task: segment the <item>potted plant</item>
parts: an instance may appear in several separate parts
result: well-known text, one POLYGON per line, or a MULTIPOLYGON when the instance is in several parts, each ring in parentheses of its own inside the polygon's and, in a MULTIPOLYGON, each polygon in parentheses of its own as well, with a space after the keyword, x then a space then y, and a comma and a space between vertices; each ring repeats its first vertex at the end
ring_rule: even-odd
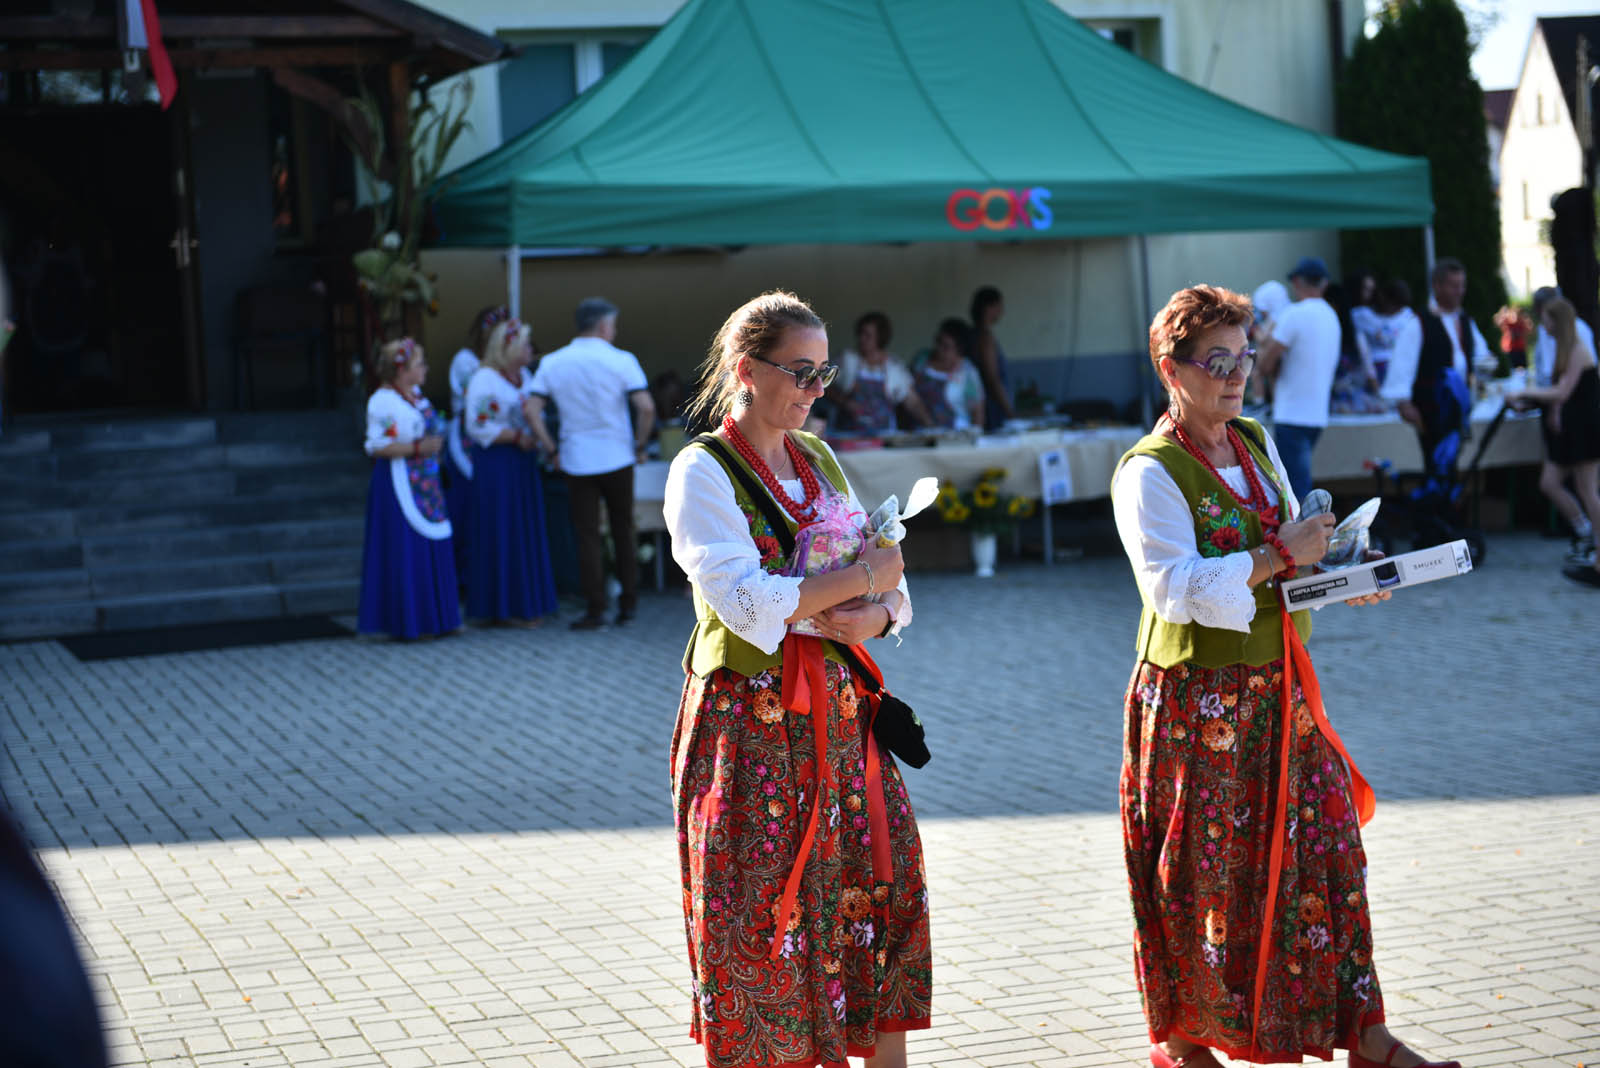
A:
POLYGON ((981 578, 994 575, 998 534, 1013 529, 1018 520, 1032 515, 1036 504, 1030 497, 1002 492, 1001 486, 1008 473, 1004 469, 990 468, 982 472, 973 486, 963 491, 950 481, 943 484, 935 503, 937 511, 945 522, 966 527, 970 534, 975 573, 981 578))
POLYGON ((359 161, 373 213, 373 245, 352 256, 360 284, 375 306, 381 336, 420 332, 420 312, 438 313, 432 277, 420 270, 419 255, 427 209, 449 184, 438 181, 450 151, 468 125, 465 117, 471 103, 472 81, 463 78, 451 84, 437 105, 426 91, 418 92, 408 108, 402 141, 387 139, 380 107, 362 81, 360 96, 345 101, 360 137, 346 132, 346 142, 359 161))

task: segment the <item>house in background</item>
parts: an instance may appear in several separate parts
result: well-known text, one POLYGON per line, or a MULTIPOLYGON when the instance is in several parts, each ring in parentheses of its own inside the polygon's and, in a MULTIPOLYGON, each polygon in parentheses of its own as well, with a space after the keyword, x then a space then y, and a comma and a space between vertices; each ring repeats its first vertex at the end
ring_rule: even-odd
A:
POLYGON ((1595 129, 1593 75, 1600 62, 1600 15, 1536 19, 1505 126, 1499 159, 1499 192, 1503 257, 1509 293, 1524 300, 1539 286, 1556 284, 1556 267, 1549 236, 1554 198, 1571 188, 1593 188, 1595 129))
POLYGON ((1494 188, 1498 191, 1500 179, 1499 159, 1509 114, 1515 91, 1511 89, 1483 91, 1484 111, 1491 177, 1494 188))

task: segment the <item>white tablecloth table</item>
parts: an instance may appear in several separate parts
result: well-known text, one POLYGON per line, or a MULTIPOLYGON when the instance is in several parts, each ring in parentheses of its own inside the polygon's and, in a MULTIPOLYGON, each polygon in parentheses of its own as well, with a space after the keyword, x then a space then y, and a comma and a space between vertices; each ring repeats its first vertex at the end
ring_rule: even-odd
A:
MULTIPOLYGON (((1106 499, 1117 460, 1145 433, 1140 427, 1119 426, 1087 429, 1041 430, 923 446, 874 448, 838 452, 839 461, 858 497, 870 511, 892 493, 904 500, 916 478, 931 475, 966 489, 974 485, 982 472, 995 467, 1006 471, 1001 492, 1042 499, 1039 457, 1052 449, 1063 450, 1070 472, 1070 490, 1065 500, 1106 499)), ((1422 460, 1414 428, 1391 414, 1335 416, 1320 437, 1313 456, 1313 474, 1318 483, 1371 477, 1364 464, 1370 459, 1388 459, 1396 471, 1421 471, 1422 460)), ((1543 450, 1536 414, 1508 413, 1481 461, 1484 468, 1540 463, 1543 450)), ((657 461, 635 467, 635 524, 640 533, 663 533, 662 500, 669 463, 657 461)), ((1499 398, 1489 398, 1476 405, 1472 417, 1474 437, 1463 449, 1462 466, 1470 460, 1500 405, 1499 398)), ((1050 547, 1053 533, 1049 509, 1042 509, 1043 542, 1050 547)), ((657 574, 666 538, 657 536, 657 574)))
MULTIPOLYGON (((1312 472, 1317 482, 1370 477, 1363 464, 1370 459, 1388 459, 1396 471, 1419 471, 1424 468, 1416 431, 1394 413, 1375 415, 1335 415, 1319 439, 1313 454, 1312 472)), ((1543 449, 1537 413, 1508 412, 1480 462, 1483 468, 1539 464, 1543 459, 1543 449)), ((1472 413, 1473 438, 1464 444, 1460 461, 1462 469, 1470 462, 1502 403, 1498 397, 1491 397, 1477 403, 1472 413)))

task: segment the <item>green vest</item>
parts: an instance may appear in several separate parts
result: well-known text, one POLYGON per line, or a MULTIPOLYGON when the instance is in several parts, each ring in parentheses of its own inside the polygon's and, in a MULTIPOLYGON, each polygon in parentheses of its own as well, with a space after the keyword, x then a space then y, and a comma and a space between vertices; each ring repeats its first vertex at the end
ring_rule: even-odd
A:
MULTIPOLYGON (((1249 634, 1191 623, 1177 624, 1163 620, 1145 599, 1136 644, 1140 659, 1164 668, 1188 661, 1210 669, 1237 664, 1263 665, 1283 657, 1283 639, 1276 582, 1268 580, 1253 588, 1256 607, 1249 634)), ((1182 445, 1157 433, 1145 436, 1119 460, 1119 467, 1132 456, 1141 455, 1157 458, 1182 491, 1195 521, 1197 547, 1202 556, 1217 557, 1261 545, 1263 529, 1258 514, 1240 507, 1229 491, 1182 445)), ((1285 491, 1258 440, 1264 440, 1264 432, 1258 421, 1241 419, 1254 434, 1242 431, 1239 435, 1282 499, 1285 491)), ((1310 611, 1301 609, 1290 616, 1303 641, 1311 634, 1310 611)))
MULTIPOLYGON (((693 587, 693 596, 697 621, 683 658, 684 670, 702 678, 723 667, 748 678, 781 665, 781 649, 769 654, 741 638, 724 623, 705 600, 698 587, 693 587)), ((764 514, 730 471, 729 476, 737 501, 749 524, 750 535, 763 555, 763 569, 771 573, 781 573, 788 568, 791 554, 784 554, 764 514)), ((839 493, 848 493, 846 477, 834 458, 814 435, 799 431, 790 431, 792 438, 815 467, 839 493)), ((728 450, 733 459, 758 485, 760 480, 730 444, 728 450)), ((779 510, 793 536, 798 525, 780 506, 779 510)), ((830 643, 825 643, 825 658, 843 663, 830 643)), ((716 452, 708 450, 726 469, 728 462, 716 452)), ((705 445, 692 445, 688 447, 707 449, 705 445)))

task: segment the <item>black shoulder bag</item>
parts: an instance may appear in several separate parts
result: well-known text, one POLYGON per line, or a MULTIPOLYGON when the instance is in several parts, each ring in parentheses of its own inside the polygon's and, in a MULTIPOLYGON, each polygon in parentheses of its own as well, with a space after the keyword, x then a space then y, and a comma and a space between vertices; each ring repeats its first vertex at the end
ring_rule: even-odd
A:
MULTIPOLYGON (((832 646, 866 690, 877 698, 877 709, 872 718, 872 732, 880 747, 911 767, 920 768, 931 759, 922 723, 911 707, 891 694, 865 666, 849 646, 830 640, 832 646)), ((712 453, 762 512, 786 556, 793 555, 795 539, 789 523, 764 487, 740 464, 723 441, 711 433, 698 435, 691 443, 704 446, 712 453)))

